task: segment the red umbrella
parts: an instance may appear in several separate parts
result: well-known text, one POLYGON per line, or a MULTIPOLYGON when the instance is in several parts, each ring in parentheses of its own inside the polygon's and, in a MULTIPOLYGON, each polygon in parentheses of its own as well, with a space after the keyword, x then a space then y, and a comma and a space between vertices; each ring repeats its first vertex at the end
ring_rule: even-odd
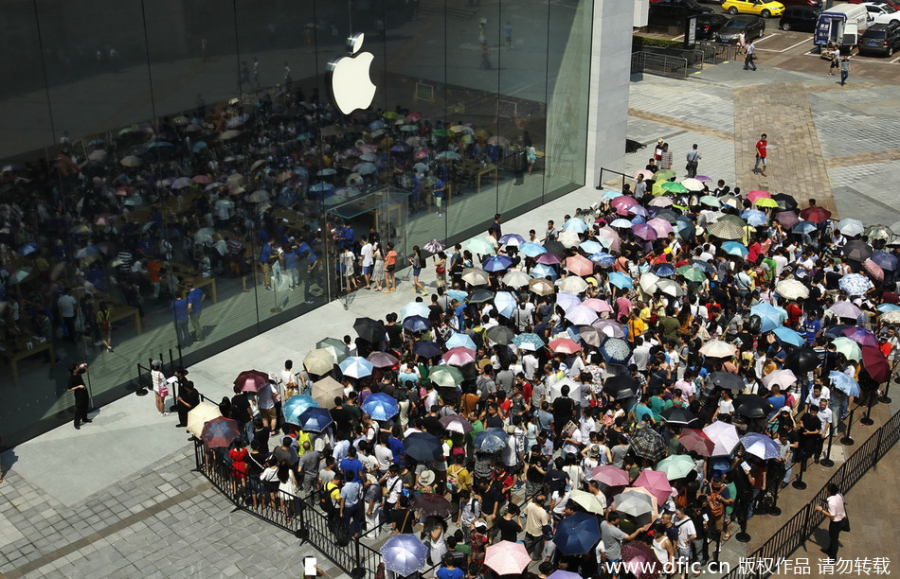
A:
POLYGON ((635 198, 630 196, 620 196, 613 199, 610 203, 612 207, 617 209, 630 206, 639 205, 639 204, 635 198))
POLYGON ((701 456, 706 457, 711 457, 715 444, 702 430, 690 429, 683 429, 679 438, 680 444, 687 450, 691 452, 695 452, 701 456))
POLYGON ((817 223, 822 223, 830 219, 832 215, 831 212, 819 206, 815 205, 804 209, 800 214, 801 218, 810 221, 817 223))
POLYGON ((661 472, 650 470, 644 470, 634 482, 634 486, 644 488, 657 498, 658 504, 663 504, 671 495, 673 490, 665 474, 661 472))
POLYGON ((549 346, 552 351, 556 353, 573 354, 582 350, 581 346, 569 338, 562 338, 550 342, 549 346))
POLYGON ((241 372, 234 382, 234 385, 244 392, 257 392, 269 382, 269 374, 254 369, 254 370, 245 371, 241 372))
POLYGON ((229 447, 234 440, 240 435, 240 430, 237 421, 220 416, 206 422, 203 427, 200 438, 209 448, 214 448, 229 447))
POLYGON ((412 508, 419 511, 428 516, 432 515, 436 515, 442 518, 446 518, 450 513, 452 509, 452 505, 449 500, 440 495, 432 493, 424 493, 416 496, 413 501, 412 508))
POLYGON ((771 198, 771 195, 767 192, 760 190, 754 190, 749 192, 747 198, 754 204, 758 199, 763 198, 771 198))
POLYGON ((611 486, 628 486, 630 481, 627 472, 621 469, 611 465, 602 465, 594 468, 592 472, 592 478, 601 483, 611 486))
POLYGON ((865 369, 874 380, 879 383, 883 383, 888 381, 891 375, 891 367, 881 350, 875 346, 861 346, 863 365, 865 369))

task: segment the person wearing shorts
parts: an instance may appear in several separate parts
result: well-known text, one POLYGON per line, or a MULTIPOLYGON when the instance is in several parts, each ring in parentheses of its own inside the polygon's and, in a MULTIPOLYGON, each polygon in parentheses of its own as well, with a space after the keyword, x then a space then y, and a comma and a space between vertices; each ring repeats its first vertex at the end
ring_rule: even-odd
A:
POLYGON ((396 292, 396 286, 395 273, 398 255, 394 247, 394 244, 389 242, 387 246, 388 251, 385 256, 384 260, 385 266, 385 288, 384 293, 396 292))

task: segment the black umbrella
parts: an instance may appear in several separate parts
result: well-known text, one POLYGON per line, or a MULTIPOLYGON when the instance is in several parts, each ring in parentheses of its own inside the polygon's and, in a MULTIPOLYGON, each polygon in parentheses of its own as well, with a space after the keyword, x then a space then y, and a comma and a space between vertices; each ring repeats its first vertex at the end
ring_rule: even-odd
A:
POLYGON ((630 390, 632 393, 638 389, 640 385, 638 380, 627 374, 610 377, 603 383, 603 390, 618 399, 619 399, 618 393, 624 390, 630 390))
POLYGON ((855 326, 852 326, 843 324, 839 324, 830 327, 824 332, 825 336, 832 338, 845 337, 844 330, 849 329, 855 329, 855 326))
POLYGON ((848 260, 856 261, 861 263, 874 255, 874 249, 862 240, 851 240, 843 248, 844 254, 848 260))
POLYGON ((639 429, 632 437, 630 441, 630 447, 634 454, 655 463, 664 457, 667 449, 666 444, 662 436, 652 429, 648 427, 639 429))
POLYGON ((599 331, 598 329, 592 326, 582 325, 577 327, 580 336, 582 341, 587 344, 595 347, 599 347, 601 343, 607 336, 599 331))
POLYGON ((431 461, 440 459, 443 455, 442 443, 439 438, 427 433, 413 432, 403 440, 404 451, 406 455, 418 461, 423 462, 431 461))
POLYGON ((717 270, 708 262, 703 260, 697 259, 691 260, 691 264, 700 268, 705 274, 710 275, 714 274, 717 270))
POLYGON ((795 372, 809 372, 818 367, 820 363, 820 359, 817 353, 812 348, 806 347, 797 348, 790 352, 787 356, 784 364, 785 368, 789 369, 795 372))
POLYGON ((662 412, 662 416, 668 424, 683 425, 688 425, 698 420, 698 419, 695 415, 685 408, 677 406, 674 406, 662 412))
POLYGON ((543 245, 547 252, 552 253, 556 255, 561 258, 565 257, 566 253, 566 249, 559 241, 553 240, 547 240, 543 245))
POLYGON ((798 203, 794 197, 785 193, 777 193, 772 195, 772 199, 776 201, 780 210, 792 210, 798 208, 798 203))
POLYGON ((374 344, 385 340, 387 335, 384 327, 379 321, 365 317, 355 319, 353 328, 362 339, 374 344))
POLYGON ((707 378, 708 383, 721 388, 737 391, 743 389, 745 385, 743 379, 736 375, 729 372, 718 371, 710 374, 707 378))
POLYGON ((497 325, 488 329, 486 335, 488 339, 498 344, 505 345, 511 344, 516 335, 510 328, 502 325, 497 325))
POLYGON ((758 395, 745 395, 738 398, 736 412, 742 416, 753 419, 762 419, 767 418, 772 409, 771 404, 764 398, 758 395))
POLYGON ((662 219, 672 224, 676 224, 679 216, 676 212, 668 208, 664 208, 657 211, 655 215, 656 218, 662 219))
POLYGON ((479 288, 472 292, 466 299, 467 302, 472 303, 484 303, 489 301, 494 298, 494 292, 481 288, 479 288))
POLYGON ((425 358, 432 358, 441 355, 441 349, 434 341, 420 340, 413 343, 413 352, 425 358))

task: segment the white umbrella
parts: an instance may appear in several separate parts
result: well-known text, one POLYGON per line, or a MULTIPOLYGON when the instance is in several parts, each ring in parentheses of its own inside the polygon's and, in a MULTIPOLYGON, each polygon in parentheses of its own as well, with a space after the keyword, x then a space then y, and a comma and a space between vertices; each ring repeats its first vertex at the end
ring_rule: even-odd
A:
POLYGON ((519 270, 511 270, 504 275, 502 282, 509 287, 516 288, 527 286, 532 278, 524 272, 519 270))
POLYGON ((776 293, 789 300, 805 299, 809 297, 809 288, 803 283, 794 279, 786 279, 778 282, 775 287, 776 293))
POLYGON ((552 384, 550 388, 551 402, 562 395, 561 391, 564 386, 568 386, 569 390, 568 396, 577 404, 582 401, 582 385, 569 378, 567 377, 552 384))
POLYGON ((582 278, 575 276, 568 276, 560 282, 559 287, 560 291, 571 292, 569 293, 577 294, 585 291, 588 287, 588 283, 582 278))
POLYGON ((215 418, 222 416, 218 406, 206 402, 202 402, 188 412, 187 430, 197 438, 200 438, 204 426, 206 422, 215 418))
POLYGON ((724 456, 729 455, 740 442, 736 427, 734 425, 721 421, 717 421, 704 428, 703 431, 714 443, 714 448, 710 456, 724 456))
POLYGON ((700 352, 706 356, 716 358, 724 358, 733 356, 736 351, 736 346, 720 340, 710 340, 703 345, 700 349, 700 352))
POLYGON ((780 370, 776 370, 764 377, 762 381, 765 386, 771 389, 772 385, 777 385, 781 388, 784 389, 795 383, 797 379, 796 375, 789 369, 784 369, 780 370))
POLYGON ((843 234, 849 237, 854 237, 860 235, 865 231, 865 227, 860 220, 849 218, 847 218, 840 221, 837 225, 838 230, 843 234))
POLYGON ((578 246, 582 242, 578 234, 572 231, 564 231, 558 236, 558 240, 565 248, 570 248, 578 246))

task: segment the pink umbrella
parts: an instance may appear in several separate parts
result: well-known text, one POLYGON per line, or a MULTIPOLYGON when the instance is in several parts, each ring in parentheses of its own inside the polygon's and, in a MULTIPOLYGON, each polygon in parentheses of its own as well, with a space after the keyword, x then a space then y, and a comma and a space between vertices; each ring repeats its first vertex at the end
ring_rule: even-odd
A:
POLYGON ((801 221, 795 211, 781 211, 776 214, 775 218, 783 227, 787 228, 791 228, 795 225, 801 221))
POLYGON ((422 118, 422 117, 421 113, 415 112, 414 112, 407 115, 405 120, 409 123, 413 123, 416 122, 422 118))
POLYGON ((422 160, 426 158, 430 154, 431 150, 430 148, 421 148, 416 151, 414 155, 415 160, 422 160))
POLYGON ((560 263, 561 261, 560 257, 552 253, 548 252, 539 255, 535 260, 538 263, 546 265, 552 265, 560 263))
POLYGON ((604 241, 608 244, 611 251, 618 251, 620 247, 621 239, 618 233, 612 227, 601 227, 596 232, 596 238, 602 242, 604 241))
POLYGON ((631 228, 635 236, 647 241, 651 241, 655 240, 659 237, 657 231, 653 227, 645 223, 633 225, 631 228))
POLYGON ((532 562, 530 556, 522 543, 516 543, 504 540, 487 547, 485 554, 484 564, 493 570, 499 575, 506 575, 521 574, 528 566, 532 562))
POLYGON ((600 319, 590 324, 606 336, 616 338, 625 338, 625 329, 621 324, 611 319, 600 319))
POLYGON ((475 351, 462 347, 454 347, 447 351, 442 357, 442 358, 446 364, 454 366, 461 366, 475 361, 475 351))
POLYGON ((659 207, 668 207, 673 204, 673 200, 671 198, 664 196, 656 197, 649 202, 648 206, 659 207))
POLYGON ((622 545, 621 550, 624 566, 635 579, 656 579, 664 570, 662 563, 660 562, 652 548, 645 544, 639 541, 631 541, 622 545))
POLYGON ((377 152, 377 147, 376 145, 368 144, 364 144, 358 147, 362 155, 363 154, 369 153, 373 153, 377 152))
POLYGON ((851 340, 862 346, 870 346, 874 347, 878 345, 878 340, 872 332, 862 328, 854 327, 850 328, 844 329, 842 333, 851 340))
MULTIPOLYGON (((585 276, 593 274, 593 262, 581 255, 576 255, 567 258, 565 265, 569 272, 579 276, 585 276)), ((555 255, 550 253, 542 254, 543 255, 555 255)))
POLYGON ((613 311, 612 308, 608 302, 595 298, 590 298, 585 300, 581 304, 592 309, 599 314, 613 311))
POLYGON ((195 183, 202 184, 206 185, 212 183, 212 179, 206 175, 197 175, 193 177, 192 181, 195 183))
POLYGON ((629 486, 629 477, 627 472, 621 469, 611 465, 596 466, 592 472, 592 478, 597 481, 608 486, 629 486))
POLYGON ((878 281, 880 282, 884 280, 884 272, 880 266, 876 263, 870 259, 866 259, 864 263, 863 262, 864 267, 869 274, 878 281))
POLYGON ((550 342, 549 346, 552 351, 556 353, 573 354, 582 350, 581 346, 569 338, 562 338, 550 342))
POLYGON ((633 177, 636 181, 639 175, 643 175, 645 179, 651 179, 654 177, 654 173, 651 171, 644 169, 646 170, 640 170, 636 171, 633 175, 633 177))
POLYGON ((660 236, 666 236, 670 233, 674 231, 673 226, 667 221, 663 219, 659 218, 653 218, 646 223, 651 226, 660 236))
POLYGON ((658 471, 648 470, 644 470, 634 482, 634 486, 647 489, 657 500, 659 504, 663 504, 672 494, 673 490, 665 474, 658 471))
POLYGON ((635 198, 630 196, 621 196, 614 199, 610 202, 611 206, 617 209, 621 207, 626 207, 636 205, 640 205, 635 198))
POLYGON ((752 202, 750 203, 755 203, 758 199, 763 198, 771 198, 771 195, 767 192, 760 190, 753 190, 748 193, 747 198, 752 202))

